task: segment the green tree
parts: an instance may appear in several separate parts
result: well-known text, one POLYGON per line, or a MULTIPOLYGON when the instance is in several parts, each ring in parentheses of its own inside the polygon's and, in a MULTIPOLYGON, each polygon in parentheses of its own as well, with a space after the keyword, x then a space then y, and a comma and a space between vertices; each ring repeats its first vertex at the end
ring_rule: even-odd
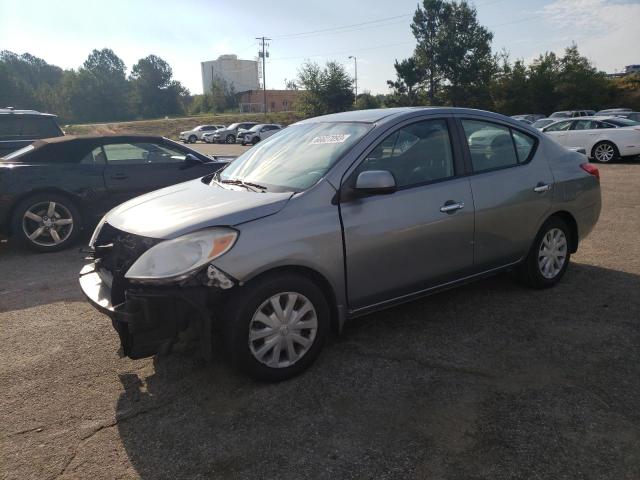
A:
POLYGON ((508 56, 505 53, 502 58, 503 62, 494 80, 493 88, 494 92, 493 97, 494 109, 499 112, 508 115, 531 112, 535 111, 535 105, 532 104, 530 97, 530 84, 527 67, 523 60, 517 60, 512 66, 509 62, 508 56))
POLYGON ((172 79, 173 75, 172 70, 168 63, 158 56, 150 55, 136 62, 129 78, 131 85, 133 109, 138 115, 147 118, 152 118, 172 114, 182 113, 182 97, 188 96, 188 91, 178 82, 172 79))
POLYGON ((341 64, 334 61, 328 61, 323 70, 318 64, 311 62, 306 62, 298 72, 298 85, 302 87, 301 95, 297 103, 296 108, 306 115, 313 116, 350 110, 354 102, 353 81, 341 64))
POLYGON ((573 109, 592 108, 599 109, 606 106, 610 97, 610 82, 604 73, 596 70, 588 59, 579 53, 577 46, 573 44, 565 50, 565 54, 560 61, 560 70, 557 80, 556 90, 560 99, 559 105, 560 109, 573 109))
POLYGON ((358 110, 379 108, 381 107, 381 103, 380 99, 376 96, 372 95, 369 91, 366 91, 361 94, 359 94, 356 100, 356 109, 358 110))
POLYGON ((413 106, 419 104, 418 95, 418 91, 419 85, 422 80, 422 76, 416 65, 415 57, 411 57, 400 62, 395 61, 394 66, 396 73, 396 81, 387 80, 388 87, 393 88, 391 103, 397 106, 413 106))
POLYGON ((548 115, 557 110, 558 104, 560 99, 556 87, 560 71, 560 64, 556 55, 552 52, 547 52, 541 55, 529 65, 528 71, 530 99, 534 113, 542 113, 548 115))

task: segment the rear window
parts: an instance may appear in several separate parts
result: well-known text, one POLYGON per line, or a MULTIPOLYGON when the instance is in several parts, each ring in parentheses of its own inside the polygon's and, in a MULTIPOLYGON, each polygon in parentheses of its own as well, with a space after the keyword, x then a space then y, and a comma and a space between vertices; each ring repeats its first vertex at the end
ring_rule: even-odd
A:
POLYGON ((29 116, 8 114, 6 115, 0 115, 0 140, 32 140, 62 136, 63 134, 53 118, 44 116, 29 116))
POLYGON ((610 124, 615 125, 619 127, 625 127, 639 125, 640 123, 636 121, 628 119, 622 118, 614 118, 610 119, 607 119, 606 122, 610 124))

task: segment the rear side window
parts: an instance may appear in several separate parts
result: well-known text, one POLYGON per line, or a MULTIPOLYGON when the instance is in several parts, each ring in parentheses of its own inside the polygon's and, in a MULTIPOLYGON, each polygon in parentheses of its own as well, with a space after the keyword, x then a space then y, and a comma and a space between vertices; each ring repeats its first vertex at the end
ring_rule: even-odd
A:
POLYGON ((63 135, 61 131, 53 119, 54 118, 43 116, 34 116, 14 115, 11 114, 7 115, 0 115, 0 139, 7 140, 32 140, 56 137, 63 135))
POLYGON ((516 149, 519 164, 526 163, 529 159, 533 152, 536 142, 536 140, 531 136, 517 130, 512 130, 512 134, 516 149))
POLYGON ((470 120, 461 120, 471 155, 474 172, 479 172, 516 165, 518 164, 518 159, 509 128, 499 125, 482 121, 470 120))

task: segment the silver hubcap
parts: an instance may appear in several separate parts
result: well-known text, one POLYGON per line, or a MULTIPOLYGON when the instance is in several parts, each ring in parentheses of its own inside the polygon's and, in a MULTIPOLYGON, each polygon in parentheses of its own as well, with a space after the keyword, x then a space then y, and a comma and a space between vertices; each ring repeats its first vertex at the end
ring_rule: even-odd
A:
POLYGON ((252 318, 249 329, 249 347, 252 354, 258 361, 272 368, 284 368, 293 365, 308 352, 315 340, 317 329, 317 313, 312 303, 303 295, 293 292, 284 292, 275 295, 263 302, 252 318))
POLYGON ((564 266, 566 260, 567 250, 567 241, 564 232, 557 227, 548 231, 543 238, 539 249, 538 260, 539 269, 541 273, 545 278, 550 279, 555 278, 564 266))
POLYGON ((40 202, 30 207, 24 214, 22 225, 24 233, 32 243, 42 246, 53 246, 61 243, 68 239, 73 230, 73 218, 70 212, 64 205, 54 202, 40 202))
POLYGON ((598 161, 605 162, 609 162, 614 158, 615 152, 613 146, 609 144, 602 144, 597 146, 594 155, 598 161))

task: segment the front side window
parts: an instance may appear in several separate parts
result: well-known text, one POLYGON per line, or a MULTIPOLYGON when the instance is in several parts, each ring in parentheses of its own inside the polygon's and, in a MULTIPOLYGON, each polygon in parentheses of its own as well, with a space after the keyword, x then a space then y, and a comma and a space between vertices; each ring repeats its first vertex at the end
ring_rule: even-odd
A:
POLYGON ((394 177, 399 188, 412 186, 440 180, 454 176, 453 158, 449 133, 446 121, 441 119, 423 121, 412 124, 395 131, 383 140, 370 152, 357 169, 356 175, 363 171, 380 170, 390 171, 394 177))
POLYGON ((97 147, 83 157, 80 161, 81 164, 94 165, 105 165, 105 155, 102 150, 102 147, 97 147))
POLYGON ((142 142, 138 143, 127 143, 104 145, 104 149, 107 161, 118 165, 129 164, 171 163, 179 163, 184 161, 186 157, 184 153, 178 150, 154 143, 142 142))
POLYGON ((462 120, 462 124, 469 148, 474 172, 478 172, 517 165, 518 163, 518 158, 511 135, 509 128, 499 125, 483 121, 473 120, 462 120))
POLYGON ((322 122, 293 125, 278 135, 271 136, 268 140, 259 143, 229 164, 214 180, 221 182, 237 180, 259 184, 271 191, 302 191, 312 186, 348 151, 372 128, 371 124, 361 123, 326 123, 322 122))

